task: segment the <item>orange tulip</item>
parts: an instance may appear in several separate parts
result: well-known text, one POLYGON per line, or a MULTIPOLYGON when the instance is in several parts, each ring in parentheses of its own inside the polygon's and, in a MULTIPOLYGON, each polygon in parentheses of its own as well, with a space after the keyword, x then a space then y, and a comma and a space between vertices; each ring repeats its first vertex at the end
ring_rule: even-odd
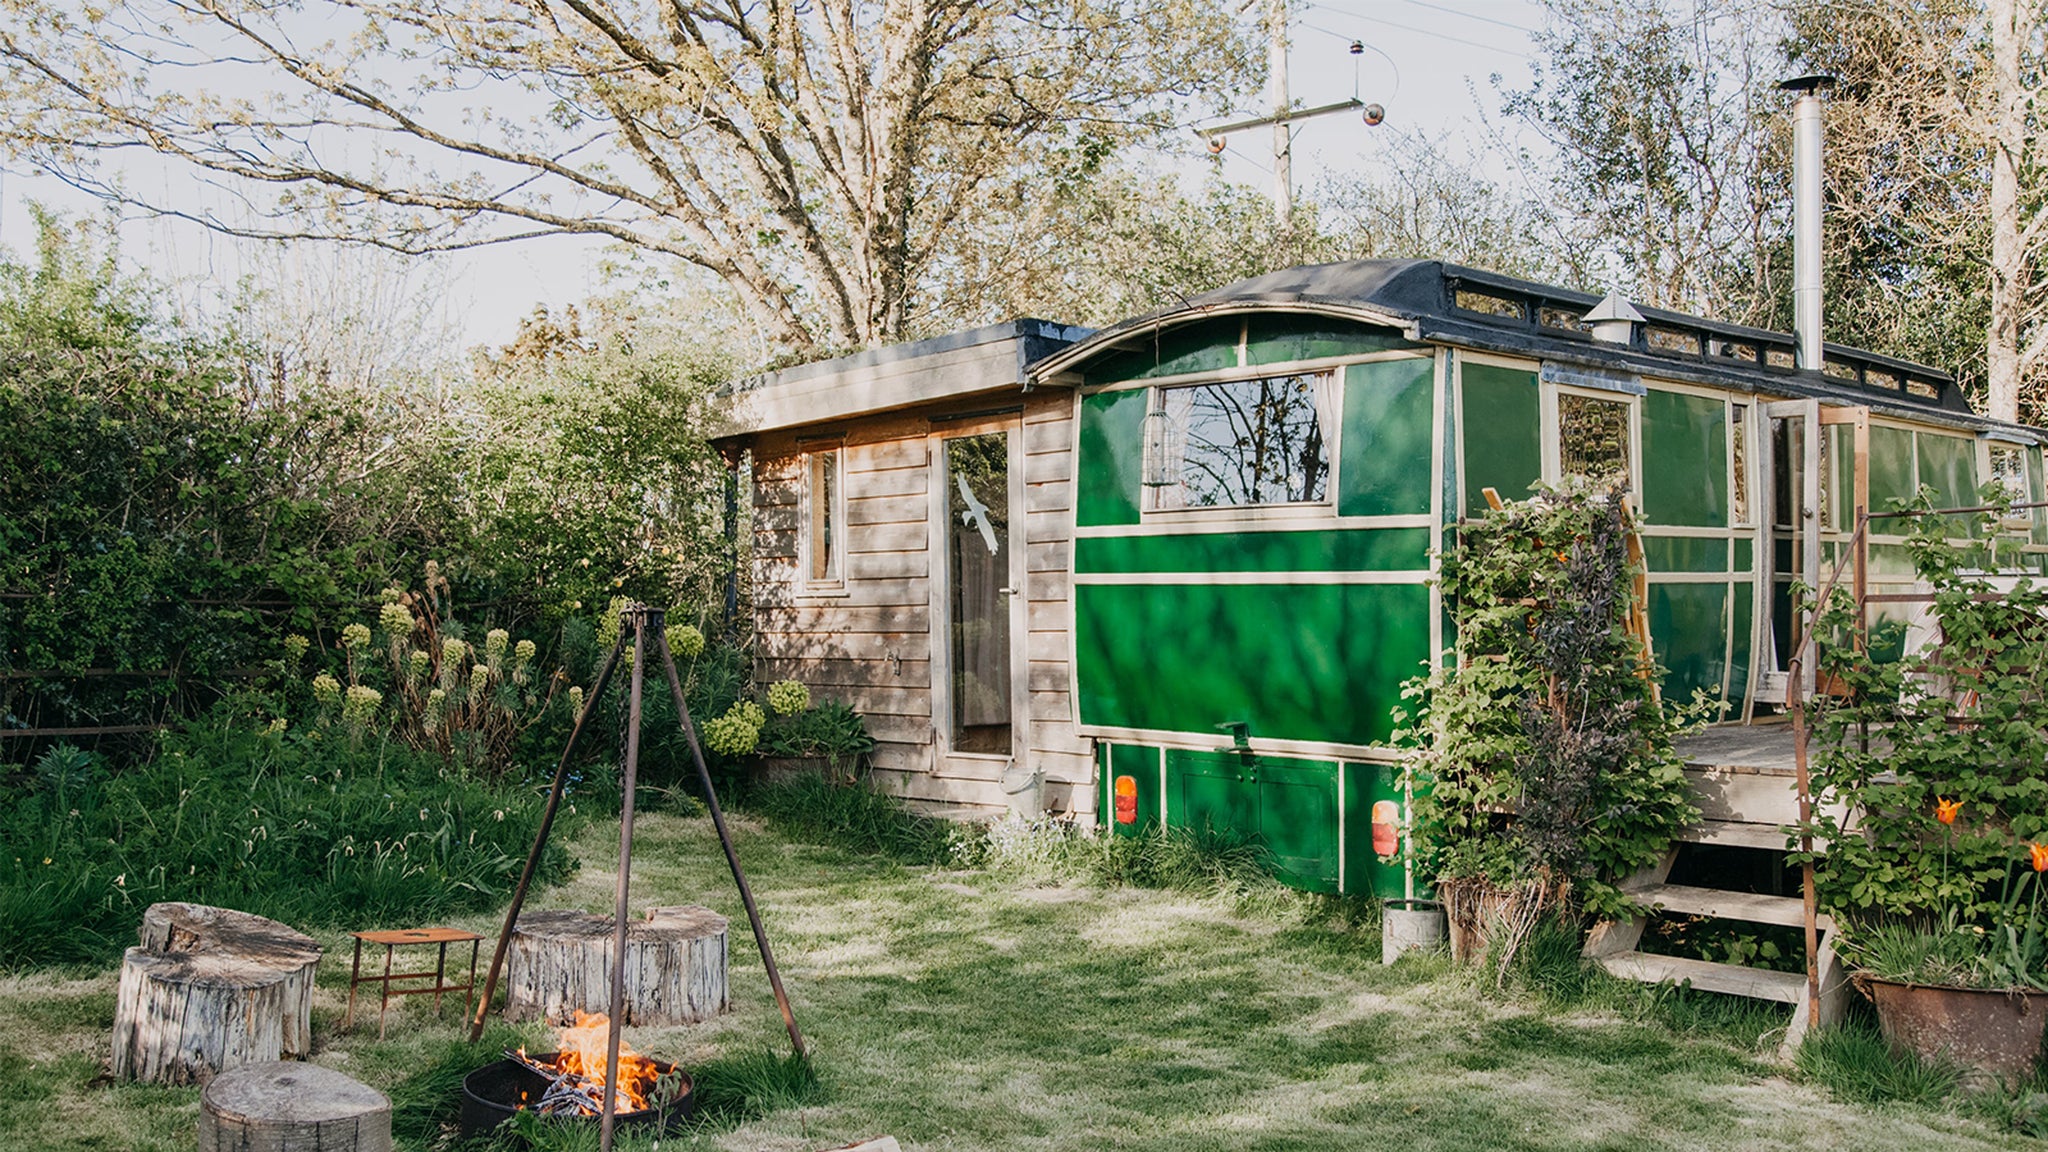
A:
POLYGON ((2030 861, 2034 870, 2038 873, 2048 870, 2048 844, 2032 843, 2030 847, 2030 861))
POLYGON ((1935 810, 1935 815, 1938 821, 1945 825, 1952 825, 1962 806, 1962 800, 1937 799, 1935 810))

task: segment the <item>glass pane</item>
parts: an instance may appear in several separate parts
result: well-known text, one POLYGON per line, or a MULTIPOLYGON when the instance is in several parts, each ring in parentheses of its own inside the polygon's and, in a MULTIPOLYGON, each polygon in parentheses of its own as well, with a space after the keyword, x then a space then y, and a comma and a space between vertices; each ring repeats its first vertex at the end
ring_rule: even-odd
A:
POLYGON ((837 526, 834 521, 838 488, 837 468, 838 454, 834 451, 815 453, 811 456, 810 513, 810 578, 814 580, 837 580, 839 575, 839 558, 836 544, 837 526))
POLYGON ((1991 480, 2006 490, 2013 502, 2026 502, 2028 498, 2028 485, 2025 469, 2025 454, 2022 447, 2015 445, 1991 444, 1989 448, 1991 480))
POLYGON ((1747 405, 1731 405, 1730 426, 1733 474, 1731 488, 1732 523, 1737 526, 1751 524, 1749 493, 1749 464, 1747 438, 1749 410, 1747 405))
POLYGON ((1147 474, 1153 509, 1244 506, 1283 503, 1322 502, 1328 498, 1329 462, 1319 412, 1334 415, 1337 406, 1335 374, 1319 372, 1158 390, 1147 474))
POLYGON ((1560 473, 1596 480, 1626 478, 1629 474, 1629 407, 1628 402, 1561 392, 1558 397, 1560 473))
POLYGON ((946 489, 948 496, 948 575, 950 582, 950 637, 952 749, 956 751, 1006 754, 1011 751, 1011 718, 1009 459, 1007 434, 995 433, 950 439, 945 443, 946 489))

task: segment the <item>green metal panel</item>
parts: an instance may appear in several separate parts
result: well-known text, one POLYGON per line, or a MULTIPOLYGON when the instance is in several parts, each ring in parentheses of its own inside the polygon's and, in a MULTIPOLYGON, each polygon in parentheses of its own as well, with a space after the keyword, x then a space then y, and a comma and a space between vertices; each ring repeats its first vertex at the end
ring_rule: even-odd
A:
POLYGON ((1654 390, 1648 392, 1642 404, 1642 434, 1643 512, 1648 523, 1678 526, 1720 527, 1728 524, 1728 474, 1726 406, 1722 399, 1654 390))
POLYGON ((1651 572, 1722 572, 1727 570, 1729 541, 1724 538, 1663 537, 1645 534, 1642 541, 1646 563, 1651 572))
POLYGON ((1103 759, 1108 763, 1102 775, 1101 817, 1103 824, 1117 834, 1134 836, 1159 826, 1162 809, 1160 759, 1158 749, 1132 745, 1103 745, 1103 759), (1118 777, 1130 777, 1136 787, 1136 821, 1131 824, 1118 824, 1115 814, 1115 783, 1118 777))
POLYGON ((1216 724, 1247 720, 1254 736, 1363 745, 1385 744, 1402 681, 1418 673, 1427 656, 1428 590, 1422 583, 1378 585, 1189 585, 1078 585, 1074 588, 1077 665, 1074 680, 1083 724, 1214 735, 1216 724))
MULTIPOLYGON (((2026 450, 2029 486, 2028 502, 2039 503, 2048 497, 2044 497, 2043 454, 2040 446, 2028 446, 2026 450)), ((2048 544, 2048 509, 2037 508, 2031 512, 2033 523, 2031 534, 2032 542, 2036 544, 2048 544)))
POLYGON ((1211 831, 1264 842, 1281 877, 1296 886, 1315 891, 1336 891, 1338 874, 1337 765, 1330 763, 1225 752, 1168 750, 1169 825, 1211 831))
POLYGON ((1874 425, 1870 429, 1869 467, 1870 471, 1869 493, 1873 512, 1890 510, 1892 501, 1912 499, 1917 490, 1914 474, 1914 456, 1913 435, 1910 431, 1874 425))
POLYGON ((1139 522, 1143 469, 1144 422, 1148 401, 1148 390, 1138 389, 1084 396, 1081 403, 1078 445, 1076 522, 1086 526, 1135 524, 1139 522))
POLYGON ((1240 318, 1230 317, 1184 325, 1142 338, 1142 346, 1104 355, 1083 368, 1084 380, 1090 385, 1166 377, 1240 366, 1239 348, 1244 326, 1240 318))
POLYGON ((1952 507, 1971 506, 1977 504, 1976 445, 1975 440, 1921 430, 1916 433, 1920 484, 1935 489, 1935 507, 1952 507))
POLYGON ((1754 572, 1754 538, 1749 536, 1742 536, 1733 540, 1733 560, 1732 569, 1737 572, 1754 572))
POLYGON ((1719 700, 1725 667, 1728 630, 1728 586, 1721 584, 1650 584, 1648 604, 1654 655, 1666 672, 1664 694, 1680 702, 1690 701, 1696 688, 1719 700))
POLYGON ((1372 821, 1374 805, 1383 801, 1391 802, 1400 816, 1399 825, 1406 824, 1406 803, 1400 783, 1400 770, 1396 765, 1373 763, 1351 763, 1343 766, 1344 820, 1344 889, 1348 894, 1397 899, 1406 896, 1406 858, 1405 826, 1395 854, 1387 858, 1377 854, 1374 843, 1372 821))
POLYGON ((1733 640, 1728 680, 1728 696, 1731 706, 1739 711, 1746 694, 1752 666, 1754 598, 1754 586, 1752 582, 1737 582, 1731 586, 1731 631, 1733 640))
POLYGON ((1217 572, 1281 572, 1427 570, 1430 533, 1426 528, 1402 529, 1306 530, 1251 531, 1080 538, 1074 542, 1077 573, 1217 572))
POLYGON ((1286 314, 1265 314, 1250 316, 1246 336, 1246 364, 1261 365, 1420 347, 1389 330, 1372 328, 1329 318, 1286 314))
POLYGON ((1487 508, 1482 489, 1492 486, 1506 502, 1527 497, 1530 485, 1541 478, 1541 426, 1538 388, 1534 371, 1466 363, 1461 366, 1464 450, 1464 504, 1466 516, 1478 517, 1487 508))
POLYGON ((1349 365, 1345 373, 1338 481, 1338 512, 1343 515, 1428 514, 1431 504, 1434 360, 1425 357, 1349 365))

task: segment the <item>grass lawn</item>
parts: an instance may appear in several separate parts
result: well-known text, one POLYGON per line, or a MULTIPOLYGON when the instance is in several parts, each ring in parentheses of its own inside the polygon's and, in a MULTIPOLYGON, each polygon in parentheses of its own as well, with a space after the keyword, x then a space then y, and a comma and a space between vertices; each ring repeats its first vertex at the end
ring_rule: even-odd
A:
MULTIPOLYGON (((827 1091, 824 1100, 666 1142, 735 1150, 816 1150, 886 1131, 912 1149, 1630 1149, 1961 1149, 2039 1147, 1978 1120, 1935 1108, 1836 1103, 1769 1061, 1783 1014, 1675 998, 1615 997, 1616 1010, 1549 1009, 1533 996, 1494 995, 1472 976, 1426 958, 1383 969, 1375 932, 1308 921, 1295 901, 1245 911, 1224 900, 1167 892, 1044 886, 993 873, 938 873, 791 842, 742 818, 739 842, 827 1091)), ((110 1084, 102 1077, 114 1003, 113 970, 38 973, 0 980, 0 1150, 192 1148, 198 1090, 110 1084)), ((640 819, 635 905, 697 901, 732 916, 734 1013, 704 1027, 629 1031, 637 1048, 690 1065, 786 1042, 708 821, 658 814, 640 819)), ((315 1024, 318 1060, 392 1092, 404 1104, 445 1099, 434 1077, 461 1060, 456 1009, 437 1022, 420 999, 395 1012, 388 1041, 339 1031, 347 977, 347 937, 330 933, 315 1024)), ((582 872, 532 905, 609 910, 617 822, 593 821, 576 844, 582 872)), ((456 921, 489 934, 494 917, 456 921)))

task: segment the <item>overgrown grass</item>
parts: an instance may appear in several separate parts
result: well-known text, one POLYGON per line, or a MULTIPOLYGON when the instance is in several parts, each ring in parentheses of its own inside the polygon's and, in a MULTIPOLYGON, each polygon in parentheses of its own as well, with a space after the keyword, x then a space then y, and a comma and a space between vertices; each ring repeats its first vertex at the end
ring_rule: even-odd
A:
POLYGON ((911 812, 895 799, 862 785, 833 785, 820 777, 802 776, 784 782, 751 785, 736 797, 737 807, 766 819, 783 833, 808 843, 837 848, 847 852, 881 856, 910 865, 938 865, 953 862, 953 845, 962 834, 961 825, 911 812))
MULTIPOLYGON (((465 778, 402 746, 377 740, 352 749, 331 733, 263 732, 203 721, 167 738, 155 761, 110 776, 89 759, 71 761, 39 774, 20 771, 0 787, 0 970, 52 963, 110 961, 129 945, 143 909, 157 900, 186 900, 238 908, 309 928, 390 920, 414 922, 496 905, 506 897, 532 841, 541 806, 538 790, 465 778)), ((559 846, 546 857, 543 879, 562 877, 569 859, 559 846)))
POLYGON ((1805 1040, 1796 1054, 1795 1067, 1802 1078, 1843 1099, 1876 1104, 1897 1102, 1924 1105, 1937 1105, 1961 1087, 1964 1071, 1952 1062, 1925 1060, 1910 1052, 1891 1050, 1877 1029, 1875 1022, 1859 1015, 1838 1026, 1818 1031, 1805 1040))

